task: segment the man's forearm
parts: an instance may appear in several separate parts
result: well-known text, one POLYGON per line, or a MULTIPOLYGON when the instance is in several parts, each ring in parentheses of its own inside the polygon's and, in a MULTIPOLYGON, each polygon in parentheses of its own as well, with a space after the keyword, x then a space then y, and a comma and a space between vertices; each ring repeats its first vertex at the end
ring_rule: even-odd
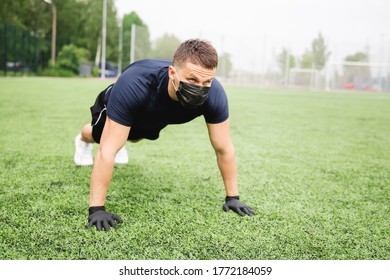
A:
POLYGON ((225 188, 226 194, 226 196, 238 196, 239 194, 237 182, 237 168, 236 163, 235 156, 234 152, 226 153, 218 153, 217 151, 217 161, 223 180, 225 188))
POLYGON ((103 157, 100 149, 97 153, 92 173, 91 177, 90 188, 90 199, 89 206, 103 206, 105 203, 107 190, 112 178, 114 163, 114 158, 107 159, 103 157))

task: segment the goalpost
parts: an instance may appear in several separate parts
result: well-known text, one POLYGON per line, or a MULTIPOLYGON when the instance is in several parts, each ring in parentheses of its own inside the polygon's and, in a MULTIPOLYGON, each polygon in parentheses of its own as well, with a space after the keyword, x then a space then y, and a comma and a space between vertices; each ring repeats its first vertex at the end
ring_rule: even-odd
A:
POLYGON ((129 62, 132 63, 136 61, 141 59, 150 58, 149 32, 147 28, 147 27, 134 24, 132 24, 131 27, 131 36, 130 36, 128 53, 129 57, 129 62))
POLYGON ((293 68, 289 70, 288 86, 289 85, 290 86, 307 88, 312 89, 318 89, 320 86, 320 73, 319 71, 315 69, 303 68, 293 68))
POLYGON ((377 92, 390 92, 390 64, 382 63, 360 62, 341 61, 339 62, 329 62, 323 71, 319 71, 315 69, 293 68, 288 71, 287 85, 291 87, 307 88, 311 90, 315 89, 336 90, 356 91, 377 92))

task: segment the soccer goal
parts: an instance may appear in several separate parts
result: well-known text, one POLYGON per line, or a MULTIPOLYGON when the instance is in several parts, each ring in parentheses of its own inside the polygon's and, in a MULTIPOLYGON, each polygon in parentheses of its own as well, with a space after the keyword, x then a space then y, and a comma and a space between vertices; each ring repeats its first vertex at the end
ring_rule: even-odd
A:
POLYGON ((390 64, 362 62, 353 62, 344 61, 340 62, 332 62, 328 64, 326 75, 326 90, 350 90, 361 91, 384 92, 390 92, 390 64))
POLYGON ((320 79, 321 79, 319 71, 315 69, 297 68, 293 68, 289 70, 288 84, 289 86, 305 88, 313 89, 317 89, 320 87, 321 83, 320 79))

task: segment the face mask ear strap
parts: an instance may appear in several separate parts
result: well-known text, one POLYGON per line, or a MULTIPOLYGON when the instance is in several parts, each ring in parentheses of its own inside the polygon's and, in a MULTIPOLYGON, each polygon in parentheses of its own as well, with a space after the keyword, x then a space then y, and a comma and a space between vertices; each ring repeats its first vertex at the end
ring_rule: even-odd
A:
MULTIPOLYGON (((173 70, 174 68, 174 72, 173 76, 177 75, 179 79, 180 82, 180 78, 177 72, 176 67, 175 69, 172 65, 173 70)), ((176 92, 178 90, 175 85, 174 80, 173 78, 172 83, 175 90, 176 92)))
POLYGON ((173 86, 175 90, 176 92, 177 90, 177 89, 175 85, 174 80, 171 80, 173 86))

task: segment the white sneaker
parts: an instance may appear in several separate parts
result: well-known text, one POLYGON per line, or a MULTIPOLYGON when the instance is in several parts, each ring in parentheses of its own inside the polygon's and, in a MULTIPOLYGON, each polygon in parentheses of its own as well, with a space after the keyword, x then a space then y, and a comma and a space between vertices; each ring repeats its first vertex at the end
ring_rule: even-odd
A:
POLYGON ((128 154, 126 149, 124 145, 118 152, 115 158, 115 163, 120 164, 127 164, 128 162, 128 154))
POLYGON ((85 142, 81 140, 81 133, 80 133, 76 136, 75 141, 75 150, 74 161, 76 165, 84 166, 89 165, 93 165, 92 146, 92 144, 90 143, 85 142))

